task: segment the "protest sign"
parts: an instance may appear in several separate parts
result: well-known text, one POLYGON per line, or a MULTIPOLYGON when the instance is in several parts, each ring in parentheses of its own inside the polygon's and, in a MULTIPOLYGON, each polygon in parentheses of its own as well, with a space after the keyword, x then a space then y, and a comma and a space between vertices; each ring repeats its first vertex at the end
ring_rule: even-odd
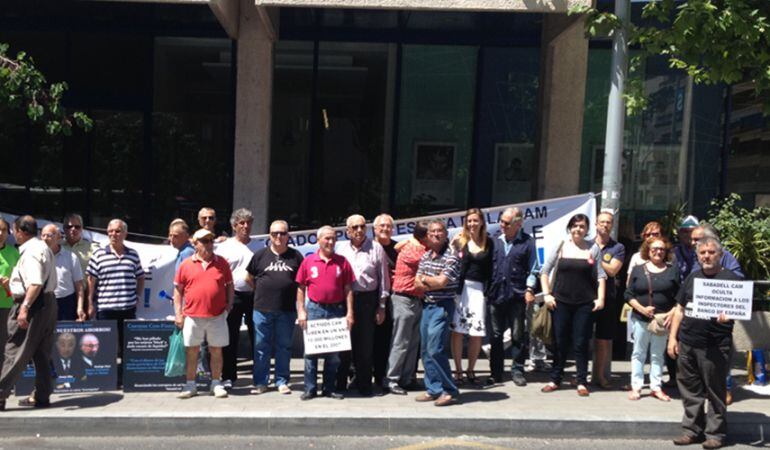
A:
POLYGON ((305 353, 308 355, 346 351, 351 350, 350 332, 347 326, 347 321, 345 317, 334 319, 328 319, 308 320, 304 335, 304 343, 305 353))
POLYGON ((753 287, 753 281, 716 280, 714 279, 694 278, 693 312, 696 317, 705 318, 717 318, 723 311, 728 318, 735 320, 751 320, 753 287))

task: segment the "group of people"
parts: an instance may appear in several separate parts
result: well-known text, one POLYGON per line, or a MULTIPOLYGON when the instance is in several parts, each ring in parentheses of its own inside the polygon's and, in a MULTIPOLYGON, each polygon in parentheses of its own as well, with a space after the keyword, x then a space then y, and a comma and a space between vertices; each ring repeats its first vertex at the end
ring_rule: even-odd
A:
MULTIPOLYGON (((589 396, 588 361, 591 338, 598 367, 609 363, 611 342, 620 319, 622 298, 630 307, 629 322, 634 342, 629 400, 639 400, 644 382, 644 363, 650 353, 650 395, 665 402, 671 399, 662 389, 676 380, 685 406, 684 435, 674 443, 685 444, 702 441, 707 449, 721 447, 726 431, 725 416, 732 322, 722 315, 712 320, 695 317, 691 312, 694 278, 739 279, 743 276, 735 258, 723 249, 713 229, 689 215, 678 229, 679 244, 674 248, 656 221, 644 226, 641 250, 630 259, 625 293, 618 292, 626 248, 610 236, 615 216, 608 211, 598 214, 594 239, 587 239, 591 226, 589 217, 579 213, 568 219, 567 236, 540 265, 534 238, 523 231, 523 212, 509 207, 499 215, 500 236, 488 235, 485 216, 478 208, 466 211, 461 231, 451 240, 443 220, 416 221, 410 237, 398 243, 392 239, 394 220, 387 213, 376 216, 370 237, 364 216, 352 215, 346 221, 347 240, 337 243, 337 232, 329 225, 317 229, 318 252, 304 255, 289 246, 289 223, 278 219, 269 225, 269 245, 260 248, 250 235, 254 218, 247 208, 236 209, 230 219, 232 237, 216 233, 216 211, 203 207, 198 216, 200 228, 192 234, 185 220, 175 219, 169 226, 169 242, 177 251, 173 299, 176 325, 182 329, 187 361, 186 382, 179 398, 197 396, 196 376, 202 349, 212 375, 211 393, 225 398, 238 377, 237 361, 241 323, 246 322, 253 351, 252 394, 264 394, 271 384, 271 359, 275 360, 272 383, 281 394, 291 394, 289 368, 295 323, 305 330, 308 321, 343 317, 350 330, 352 351, 305 356, 303 401, 318 397, 318 358, 325 358, 320 395, 341 400, 349 388, 370 397, 376 390, 402 396, 415 388, 424 391, 414 400, 442 406, 458 403, 460 386, 478 383, 475 369, 484 336, 489 338, 490 375, 486 384, 502 383, 505 370, 504 333, 510 329, 510 377, 516 386, 526 386, 524 363, 531 344, 529 324, 539 290, 553 321, 553 361, 549 382, 541 389, 545 394, 561 388, 568 353, 575 354, 577 395, 589 396), (422 388, 417 383, 418 358, 425 368, 422 388), (669 384, 662 383, 663 365, 668 363, 669 384), (454 361, 454 370, 445 350, 448 344, 454 361), (462 367, 464 350, 467 354, 467 368, 462 367)), ((0 340, 7 344, 0 356, 0 410, 26 364, 32 359, 37 369, 35 394, 19 403, 40 408, 48 405, 51 392, 50 356, 56 320, 117 320, 120 332, 123 320, 135 318, 137 300, 142 296, 144 275, 138 253, 124 244, 128 227, 120 218, 108 222, 108 244, 100 247, 82 238, 83 218, 73 213, 63 219, 64 234, 54 225, 44 226, 38 239, 36 219, 21 215, 12 226, 18 249, 5 244, 11 227, 0 219, 0 340)), ((603 389, 610 386, 606 371, 598 370, 592 382, 603 389)))

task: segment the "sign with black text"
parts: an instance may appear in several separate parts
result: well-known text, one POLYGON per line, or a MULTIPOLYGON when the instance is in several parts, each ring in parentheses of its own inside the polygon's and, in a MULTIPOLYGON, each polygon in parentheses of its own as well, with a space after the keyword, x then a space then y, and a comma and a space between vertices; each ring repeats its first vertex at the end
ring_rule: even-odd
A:
POLYGON ((753 281, 745 281, 723 280, 696 278, 694 282, 693 299, 693 312, 696 317, 703 318, 716 318, 723 312, 729 320, 751 320, 753 289, 753 281))
POLYGON ((350 332, 347 325, 347 319, 343 317, 344 318, 328 319, 308 320, 306 328, 304 332, 304 342, 305 354, 312 355, 345 351, 351 350, 350 332))

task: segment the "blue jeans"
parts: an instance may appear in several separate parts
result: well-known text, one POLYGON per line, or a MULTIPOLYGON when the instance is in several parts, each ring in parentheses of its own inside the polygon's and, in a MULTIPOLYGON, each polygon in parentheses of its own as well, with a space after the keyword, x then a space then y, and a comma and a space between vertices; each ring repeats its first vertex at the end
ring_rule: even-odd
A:
POLYGON ((455 304, 453 298, 435 303, 424 303, 420 326, 421 346, 424 369, 424 384, 429 395, 436 397, 443 394, 448 394, 456 397, 459 393, 453 380, 448 357, 445 349, 449 334, 449 324, 454 314, 455 304))
POLYGON ((553 330, 555 339, 554 360, 551 373, 551 381, 557 385, 561 383, 569 349, 574 350, 577 382, 581 386, 587 384, 588 365, 589 343, 593 329, 593 317, 592 312, 593 302, 577 305, 567 304, 557 300, 556 309, 552 312, 553 330))
POLYGON ((275 356, 275 386, 288 384, 290 376, 290 365, 292 341, 296 313, 280 311, 274 312, 264 312, 255 309, 253 313, 254 333, 254 357, 253 380, 254 386, 269 384, 270 363, 271 357, 275 356))
POLYGON ((633 327, 633 337, 634 341, 631 362, 631 385, 634 390, 640 390, 644 383, 644 366, 649 348, 650 356, 650 390, 655 391, 661 389, 663 367, 667 341, 667 335, 658 336, 647 330, 648 323, 638 319, 632 314, 630 319, 633 327))
MULTIPOLYGON (((323 384, 323 392, 335 392, 336 378, 337 371, 340 364, 339 352, 333 352, 320 355, 305 355, 304 360, 304 376, 305 392, 314 393, 317 391, 317 382, 318 362, 319 356, 324 357, 323 384)), ((306 305, 307 315, 308 320, 338 318, 345 317, 346 313, 346 305, 344 301, 335 304, 327 305, 316 303, 312 301, 308 301, 306 305)))

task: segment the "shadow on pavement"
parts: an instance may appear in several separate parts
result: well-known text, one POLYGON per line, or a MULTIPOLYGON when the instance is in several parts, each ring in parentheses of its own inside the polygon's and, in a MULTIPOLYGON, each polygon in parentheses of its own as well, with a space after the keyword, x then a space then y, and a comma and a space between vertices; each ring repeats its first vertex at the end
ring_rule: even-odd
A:
POLYGON ((59 400, 51 403, 51 409, 60 409, 73 410, 90 408, 107 406, 107 405, 121 401, 125 396, 121 393, 116 393, 106 392, 104 393, 84 395, 79 394, 66 397, 61 396, 59 400))

